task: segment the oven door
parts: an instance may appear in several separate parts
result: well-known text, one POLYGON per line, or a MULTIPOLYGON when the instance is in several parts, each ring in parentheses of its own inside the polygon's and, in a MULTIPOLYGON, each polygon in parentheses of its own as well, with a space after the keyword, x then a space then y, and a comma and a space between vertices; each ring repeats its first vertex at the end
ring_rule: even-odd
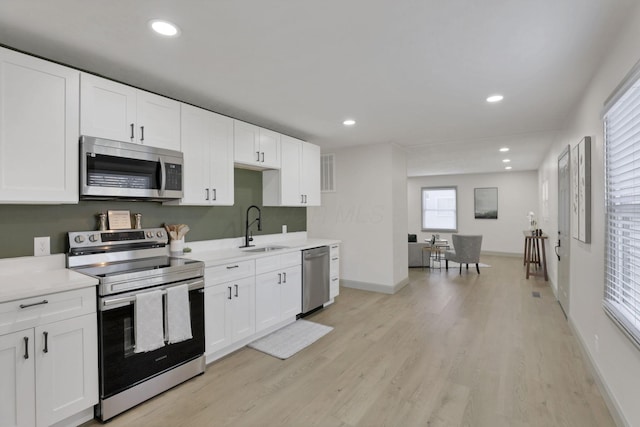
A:
POLYGON ((105 399, 172 368, 203 355, 205 346, 204 331, 204 280, 199 280, 176 283, 171 285, 190 284, 189 298, 192 334, 194 338, 173 344, 168 344, 156 350, 143 353, 134 353, 134 301, 125 301, 135 296, 131 293, 108 297, 99 298, 99 354, 100 388, 101 399, 105 399))

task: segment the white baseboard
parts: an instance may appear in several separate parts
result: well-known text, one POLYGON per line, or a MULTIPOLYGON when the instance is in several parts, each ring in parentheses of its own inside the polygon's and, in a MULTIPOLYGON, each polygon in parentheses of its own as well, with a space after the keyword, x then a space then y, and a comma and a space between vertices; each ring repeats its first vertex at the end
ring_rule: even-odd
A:
POLYGON ((363 282, 350 280, 340 279, 340 286, 350 288, 367 291, 382 293, 391 295, 397 292, 409 283, 409 278, 407 277, 402 280, 393 286, 389 286, 375 283, 367 282, 363 282))
POLYGON ((632 427, 625 417, 607 384, 603 379, 603 377, 591 355, 582 336, 574 324, 571 318, 568 318, 568 322, 573 334, 577 337, 580 348, 587 367, 590 371, 610 413, 616 425, 620 427, 632 427))

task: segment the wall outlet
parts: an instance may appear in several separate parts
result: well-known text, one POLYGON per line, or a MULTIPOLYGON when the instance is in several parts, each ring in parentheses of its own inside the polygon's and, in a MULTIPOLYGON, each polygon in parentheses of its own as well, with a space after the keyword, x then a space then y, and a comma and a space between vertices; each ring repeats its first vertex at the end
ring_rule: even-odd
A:
POLYGON ((50 255, 50 236, 44 237, 34 237, 34 256, 41 256, 50 255))
POLYGON ((282 225, 282 232, 283 234, 287 233, 287 225, 282 225))

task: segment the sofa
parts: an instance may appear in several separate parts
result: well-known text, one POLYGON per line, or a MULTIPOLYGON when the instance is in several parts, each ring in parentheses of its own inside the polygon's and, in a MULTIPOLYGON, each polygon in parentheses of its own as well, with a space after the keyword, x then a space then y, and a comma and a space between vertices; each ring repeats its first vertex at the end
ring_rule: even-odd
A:
MULTIPOLYGON (((431 243, 421 242, 408 242, 408 259, 409 267, 423 267, 422 260, 422 249, 425 247, 429 247, 431 243)), ((427 266, 428 264, 428 260, 424 259, 427 266)))

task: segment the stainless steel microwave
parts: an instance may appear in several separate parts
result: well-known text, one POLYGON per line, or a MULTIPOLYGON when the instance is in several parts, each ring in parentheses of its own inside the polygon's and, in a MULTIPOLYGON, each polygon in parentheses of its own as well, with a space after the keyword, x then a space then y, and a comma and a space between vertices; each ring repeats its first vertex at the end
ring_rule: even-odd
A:
POLYGON ((81 136, 80 141, 80 199, 139 199, 160 201, 165 200, 179 199, 183 197, 183 156, 182 152, 143 145, 110 140, 86 136, 81 136))

